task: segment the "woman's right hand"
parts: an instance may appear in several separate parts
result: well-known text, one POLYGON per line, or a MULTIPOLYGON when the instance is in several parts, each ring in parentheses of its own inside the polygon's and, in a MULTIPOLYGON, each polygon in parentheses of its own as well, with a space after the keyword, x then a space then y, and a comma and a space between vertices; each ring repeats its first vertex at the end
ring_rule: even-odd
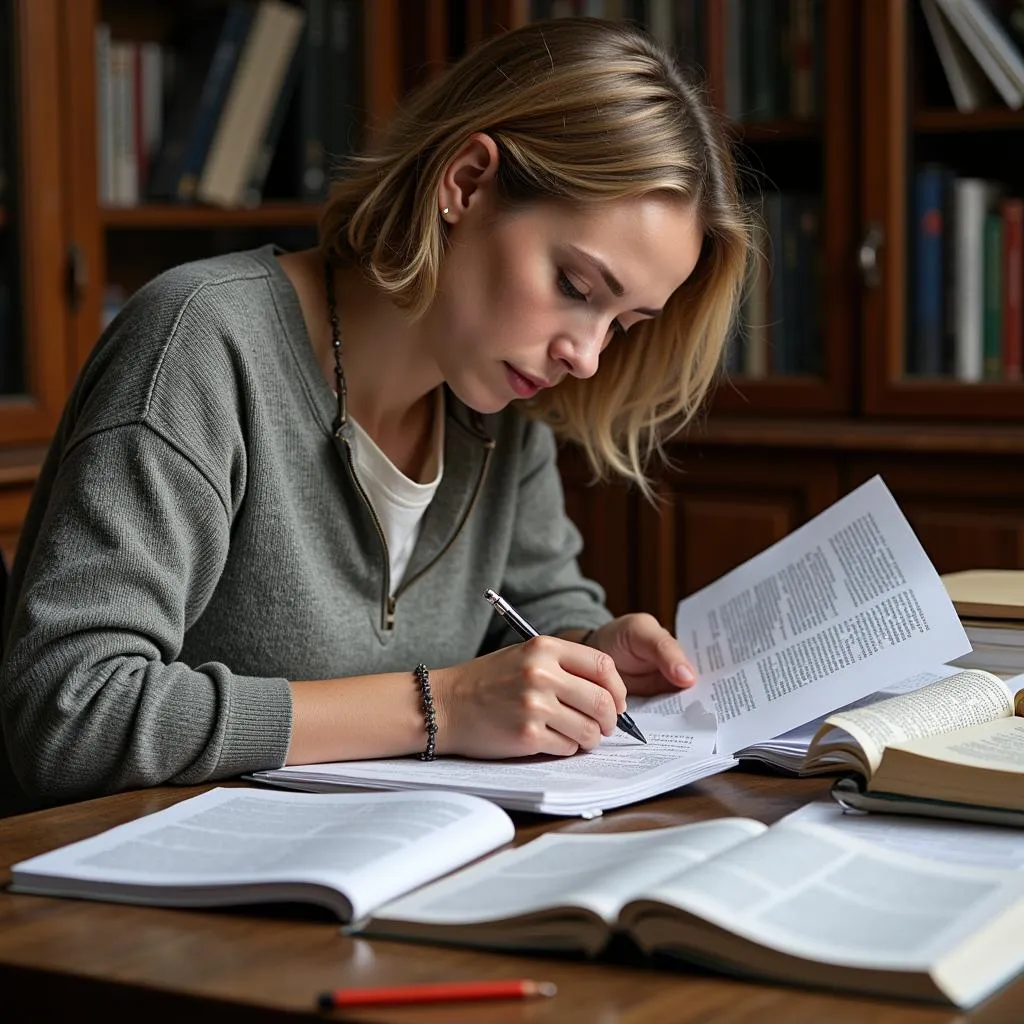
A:
POLYGON ((437 752, 477 758, 505 758, 541 754, 566 755, 593 748, 616 728, 616 716, 626 708, 626 688, 610 656, 572 641, 550 636, 539 636, 461 664, 431 671, 431 688, 437 715, 437 752))

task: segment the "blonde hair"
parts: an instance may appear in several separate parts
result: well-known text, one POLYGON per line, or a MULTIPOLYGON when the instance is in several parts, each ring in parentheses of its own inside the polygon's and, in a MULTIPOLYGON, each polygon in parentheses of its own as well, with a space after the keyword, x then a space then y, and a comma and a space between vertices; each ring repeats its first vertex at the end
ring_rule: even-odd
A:
POLYGON ((713 381, 741 295, 751 245, 749 220, 741 203, 728 137, 716 113, 665 52, 640 31, 625 24, 579 18, 534 23, 491 38, 409 98, 373 151, 348 161, 324 211, 320 227, 321 248, 328 261, 361 266, 376 285, 414 318, 423 315, 434 299, 446 242, 445 226, 438 213, 437 193, 446 167, 469 136, 480 131, 494 139, 500 153, 497 180, 499 201, 510 208, 551 199, 581 205, 659 193, 673 194, 694 205, 703 236, 701 253, 692 276, 674 293, 658 318, 633 325, 627 344, 614 340, 602 354, 597 374, 586 380, 570 377, 524 405, 524 411, 550 423, 558 435, 580 444, 597 478, 619 473, 650 494, 644 470, 652 453, 664 454, 662 442, 693 418, 713 381))

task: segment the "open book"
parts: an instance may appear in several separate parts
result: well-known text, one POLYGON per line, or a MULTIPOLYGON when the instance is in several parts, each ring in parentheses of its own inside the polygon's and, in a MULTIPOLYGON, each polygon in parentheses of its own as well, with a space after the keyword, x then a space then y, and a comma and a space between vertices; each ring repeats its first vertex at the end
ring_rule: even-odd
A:
POLYGON ((380 904, 466 864, 513 839, 515 826, 501 809, 479 798, 452 793, 311 795, 236 788, 216 788, 165 809, 72 844, 13 865, 11 891, 161 906, 203 907, 276 902, 306 902, 326 907, 346 922, 369 913, 380 904))
MULTIPOLYGON (((735 756, 742 763, 758 762, 787 773, 800 776, 823 774, 836 770, 826 765, 808 763, 808 752, 815 737, 830 715, 825 714, 771 739, 752 744, 737 751, 735 756)), ((866 707, 900 694, 918 690, 929 684, 956 674, 960 669, 952 665, 936 665, 924 669, 874 692, 839 709, 844 712, 860 707, 866 707)))
POLYGON ((1005 681, 983 670, 965 670, 928 686, 874 704, 829 715, 812 740, 804 764, 805 772, 851 770, 861 777, 859 791, 1024 812, 1024 718, 1015 717, 1015 688, 1024 678, 1005 681))
POLYGON ((405 758, 313 764, 256 772, 250 778, 286 788, 326 791, 343 787, 452 789, 483 796, 507 807, 553 814, 593 814, 661 794, 735 765, 736 750, 771 738, 868 695, 880 686, 963 654, 971 649, 948 595, 930 561, 882 480, 876 476, 780 541, 678 605, 676 633, 698 668, 698 686, 652 698, 630 698, 629 712, 650 742, 645 746, 619 732, 605 739, 596 750, 567 758, 538 757, 501 762, 454 758, 426 762, 405 758))
POLYGON ((629 935, 642 950, 733 973, 808 985, 946 1002, 962 1007, 973 1006, 1013 978, 1024 966, 1024 875, 1018 872, 939 863, 882 848, 823 826, 784 821, 770 827, 741 817, 656 830, 604 835, 549 834, 513 850, 505 851, 383 907, 353 930, 369 935, 524 951, 599 953, 615 932, 629 935))

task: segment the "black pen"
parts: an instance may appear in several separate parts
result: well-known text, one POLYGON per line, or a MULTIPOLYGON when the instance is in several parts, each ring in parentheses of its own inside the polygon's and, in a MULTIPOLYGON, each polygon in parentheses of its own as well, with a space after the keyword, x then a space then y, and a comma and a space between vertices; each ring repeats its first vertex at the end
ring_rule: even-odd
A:
MULTIPOLYGON (((485 599, 491 603, 493 607, 525 641, 539 635, 538 631, 517 611, 503 598, 493 590, 489 589, 484 592, 485 599)), ((617 716, 617 726, 632 737, 646 744, 646 738, 627 713, 623 712, 617 716)))

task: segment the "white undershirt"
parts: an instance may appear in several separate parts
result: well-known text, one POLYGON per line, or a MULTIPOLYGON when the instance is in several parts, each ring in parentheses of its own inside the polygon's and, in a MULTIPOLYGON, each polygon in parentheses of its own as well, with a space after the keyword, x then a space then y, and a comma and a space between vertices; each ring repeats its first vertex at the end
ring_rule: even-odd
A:
POLYGON ((382 528, 388 548, 390 571, 390 587, 393 595, 400 585, 420 531, 423 517, 440 483, 443 472, 444 425, 444 398, 440 387, 436 392, 431 451, 423 475, 434 473, 430 482, 421 484, 410 479, 398 469, 356 421, 351 421, 354 431, 354 458, 357 475, 368 496, 382 528))

